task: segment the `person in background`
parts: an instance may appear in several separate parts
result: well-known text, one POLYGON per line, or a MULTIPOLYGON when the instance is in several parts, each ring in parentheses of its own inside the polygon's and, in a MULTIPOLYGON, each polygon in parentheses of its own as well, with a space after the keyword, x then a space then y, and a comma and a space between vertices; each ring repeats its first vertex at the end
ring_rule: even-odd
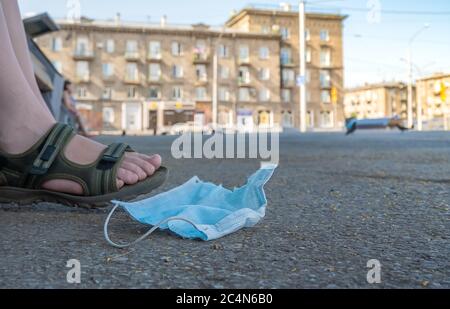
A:
POLYGON ((72 83, 68 80, 67 79, 64 83, 63 104, 72 115, 74 118, 78 128, 79 132, 79 134, 83 136, 88 137, 90 136, 87 131, 82 119, 80 112, 77 110, 76 105, 77 104, 75 99, 73 96, 73 88, 72 83))

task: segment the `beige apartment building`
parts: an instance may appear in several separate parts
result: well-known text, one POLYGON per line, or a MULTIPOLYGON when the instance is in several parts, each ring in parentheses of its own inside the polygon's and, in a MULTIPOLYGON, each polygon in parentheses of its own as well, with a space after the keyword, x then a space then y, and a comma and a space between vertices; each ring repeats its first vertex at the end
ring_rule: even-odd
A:
MULTIPOLYGON (((343 106, 343 41, 342 36, 343 22, 346 16, 330 14, 306 13, 306 51, 307 73, 305 79, 307 86, 307 127, 311 129, 324 129, 339 128, 343 126, 344 119, 343 106)), ((295 78, 299 73, 299 23, 298 12, 292 11, 290 6, 286 4, 279 10, 257 9, 252 8, 244 9, 233 16, 226 22, 226 26, 233 29, 254 33, 280 33, 281 37, 280 46, 281 84, 281 95, 282 105, 293 115, 295 127, 299 127, 299 92, 295 78)))
MULTIPOLYGON (((393 82, 394 83, 388 83, 372 84, 354 88, 348 89, 345 92, 344 105, 344 113, 346 118, 354 117, 359 118, 377 118, 398 116, 406 121, 407 117, 407 112, 408 88, 406 84, 393 82)), ((413 87, 413 104, 414 120, 416 116, 416 107, 414 93, 415 92, 413 87)))
POLYGON ((443 128, 447 130, 450 128, 449 122, 450 104, 450 74, 440 74, 442 73, 423 78, 416 81, 417 94, 417 98, 422 104, 422 110, 424 125, 424 129, 441 129, 443 128))
MULTIPOLYGON (((100 21, 85 19, 78 21, 59 21, 60 31, 35 39, 40 47, 53 62, 58 70, 74 83, 78 105, 90 129, 94 131, 126 131, 130 133, 165 133, 176 123, 192 122, 201 125, 208 125, 212 120, 213 76, 213 56, 216 51, 218 56, 217 89, 218 103, 217 120, 220 127, 235 127, 245 130, 299 126, 298 93, 296 82, 298 62, 298 18, 296 12, 245 9, 230 18, 225 27, 218 29, 202 24, 187 26, 172 26, 163 19, 159 25, 124 23, 118 18, 112 21, 100 21)), ((321 128, 328 129, 341 126, 343 122, 342 95, 343 74, 342 53, 342 15, 307 14, 308 54, 308 121, 310 128, 321 128)))

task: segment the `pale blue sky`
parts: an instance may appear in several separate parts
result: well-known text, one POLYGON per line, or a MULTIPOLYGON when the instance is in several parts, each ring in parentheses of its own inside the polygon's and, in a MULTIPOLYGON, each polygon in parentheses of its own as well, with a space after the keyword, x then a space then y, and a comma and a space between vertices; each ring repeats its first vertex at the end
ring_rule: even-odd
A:
MULTIPOLYGON (((425 75, 435 72, 450 72, 450 0, 349 0, 310 0, 307 5, 310 9, 340 9, 340 13, 350 15, 345 22, 344 38, 345 82, 348 87, 369 82, 377 82, 385 80, 404 80, 406 76, 406 64, 400 59, 406 57, 408 39, 427 22, 431 27, 423 32, 413 44, 413 60, 417 68, 415 72, 416 76, 425 75), (379 23, 368 23, 367 5, 372 1, 381 3, 381 19, 379 23)), ((130 21, 147 21, 158 22, 161 16, 167 15, 169 23, 188 24, 202 22, 214 25, 219 25, 225 22, 232 10, 238 10, 250 3, 276 5, 281 2, 296 4, 299 2, 286 0, 282 1, 231 0, 223 1, 201 0, 81 0, 82 15, 93 18, 104 19, 113 18, 117 11, 121 13, 122 19, 130 21)), ((18 0, 23 14, 32 12, 36 13, 47 11, 55 18, 65 17, 66 11, 66 0, 18 0)))

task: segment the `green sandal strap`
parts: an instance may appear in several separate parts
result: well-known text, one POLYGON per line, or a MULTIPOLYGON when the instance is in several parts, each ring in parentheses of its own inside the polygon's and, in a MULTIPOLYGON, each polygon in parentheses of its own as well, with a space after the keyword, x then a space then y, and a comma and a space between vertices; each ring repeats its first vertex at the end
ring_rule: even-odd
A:
POLYGON ((91 164, 82 165, 72 162, 65 157, 63 150, 75 134, 70 126, 63 124, 57 124, 29 150, 23 154, 15 155, 6 154, 0 151, 0 185, 32 189, 41 189, 43 183, 49 180, 58 179, 64 179, 74 181, 81 185, 85 196, 91 196, 102 195, 118 191, 116 182, 117 172, 124 157, 124 153, 133 151, 127 144, 119 143, 114 143, 107 147, 95 162, 91 164))

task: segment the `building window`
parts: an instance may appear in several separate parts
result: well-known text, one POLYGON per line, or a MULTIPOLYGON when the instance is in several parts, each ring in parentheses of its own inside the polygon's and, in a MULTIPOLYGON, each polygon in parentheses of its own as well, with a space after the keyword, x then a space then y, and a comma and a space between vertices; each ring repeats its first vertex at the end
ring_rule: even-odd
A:
POLYGON ((161 67, 159 63, 150 63, 149 66, 149 80, 152 81, 159 81, 161 77, 161 67))
POLYGON ((107 53, 113 53, 115 50, 115 43, 113 39, 107 39, 105 43, 105 49, 107 53))
POLYGON ((207 98, 207 92, 205 87, 198 87, 195 89, 196 99, 199 100, 206 100, 207 98))
POLYGON ((88 56, 92 54, 89 44, 89 39, 86 37, 78 37, 76 41, 76 49, 75 51, 76 55, 83 56, 88 56))
POLYGON ((312 52, 311 48, 307 47, 306 50, 306 61, 307 63, 311 63, 312 59, 312 52))
POLYGON ((137 96, 137 92, 136 87, 132 86, 130 87, 128 87, 127 92, 127 98, 136 98, 137 96))
POLYGON ((173 56, 181 56, 183 52, 182 48, 182 44, 178 42, 172 42, 171 47, 171 52, 173 56))
POLYGON ((102 111, 102 115, 103 121, 104 126, 110 126, 114 123, 115 117, 114 108, 110 107, 103 107, 102 111))
POLYGON ((305 81, 307 84, 310 83, 311 79, 311 73, 310 69, 306 69, 306 72, 305 81))
POLYGON ((292 127, 293 123, 293 116, 291 111, 283 111, 282 114, 282 123, 283 127, 292 127))
POLYGON ((284 27, 283 26, 280 30, 280 33, 283 40, 286 40, 290 38, 290 32, 288 28, 284 27))
POLYGON ((269 34, 271 31, 271 27, 267 25, 262 25, 261 28, 261 33, 265 34, 269 34))
POLYGON ((250 101, 250 92, 248 88, 239 88, 239 101, 246 102, 250 101))
POLYGON ((139 77, 138 74, 138 70, 137 63, 127 63, 126 68, 126 80, 129 81, 138 81, 139 77))
POLYGON ((230 99, 230 92, 228 88, 226 87, 220 87, 218 93, 219 101, 229 101, 230 99))
POLYGON ((331 102, 331 98, 330 91, 326 90, 322 90, 321 93, 321 99, 322 103, 323 103, 327 104, 331 102))
POLYGON ((261 89, 259 93, 259 100, 262 102, 266 102, 270 100, 270 92, 269 90, 264 88, 265 89, 261 89))
POLYGON ((282 72, 282 82, 287 83, 285 82, 290 82, 294 81, 295 77, 295 73, 294 70, 290 69, 283 69, 282 72))
POLYGON ((177 65, 173 65, 172 68, 172 77, 175 78, 182 78, 183 76, 183 68, 181 66, 177 65))
POLYGON ((207 73, 206 66, 202 64, 203 65, 196 65, 196 76, 198 81, 207 81, 207 73))
POLYGON ((138 42, 135 40, 127 40, 126 43, 126 56, 131 57, 136 57, 138 54, 138 42))
POLYGON ((331 80, 330 71, 328 70, 320 70, 320 83, 321 87, 330 87, 331 85, 331 80))
POLYGON ((320 40, 323 41, 329 41, 329 31, 326 29, 322 29, 320 32, 320 40))
POLYGON ((283 102, 287 103, 291 101, 291 90, 289 89, 282 89, 281 92, 281 97, 283 102))
POLYGON ((90 76, 89 66, 89 62, 85 61, 77 61, 76 64, 76 76, 79 81, 88 81, 90 76))
POLYGON ((228 79, 229 77, 229 75, 230 71, 228 67, 224 66, 220 66, 220 75, 221 79, 228 79))
POLYGON ((114 74, 114 65, 111 63, 103 63, 102 66, 102 73, 104 78, 108 78, 113 76, 114 74))
POLYGON ((161 59, 161 43, 158 41, 152 41, 150 42, 149 43, 149 57, 152 59, 161 59))
POLYGON ((284 47, 282 48, 281 49, 281 54, 280 52, 281 58, 281 63, 282 65, 291 64, 292 62, 292 56, 291 49, 289 48, 284 47))
POLYGON ((53 61, 52 63, 56 70, 61 74, 63 73, 62 62, 60 61, 53 61))
POLYGON ((105 87, 102 92, 102 99, 107 100, 111 99, 112 95, 112 88, 110 87, 105 87))
POLYGON ((330 111, 323 111, 320 113, 321 117, 321 126, 324 128, 328 128, 333 127, 333 113, 330 111))
POLYGON ((239 73, 238 71, 239 76, 238 79, 239 83, 250 83, 250 72, 248 67, 242 66, 240 67, 239 68, 239 73))
POLYGON ((269 80, 270 78, 270 69, 268 68, 261 68, 259 71, 259 76, 260 80, 269 80))
POLYGON ((86 98, 87 96, 87 91, 85 87, 77 87, 77 97, 80 98, 86 98))
POLYGON ((219 45, 219 57, 222 58, 228 58, 229 56, 229 50, 228 46, 227 46, 223 44, 219 45))
POLYGON ((331 64, 331 50, 328 48, 321 48, 320 55, 320 65, 323 66, 330 66, 331 64))
POLYGON ((149 88, 149 98, 152 99, 160 99, 161 97, 161 92, 159 87, 155 86, 149 88))
POLYGON ((269 59, 269 48, 265 46, 264 47, 260 47, 259 52, 259 58, 263 60, 269 59))
POLYGON ((246 46, 240 46, 239 49, 239 60, 242 62, 248 62, 249 60, 249 47, 245 45, 246 46))
POLYGON ((51 48, 53 52, 58 52, 62 50, 62 39, 59 37, 53 37, 51 41, 51 48))
POLYGON ((182 93, 183 95, 182 87, 178 86, 174 86, 172 89, 172 99, 177 100, 183 99, 182 98, 182 93))
POLYGON ((305 37, 306 41, 310 41, 311 40, 311 36, 310 29, 307 28, 305 32, 305 37))

